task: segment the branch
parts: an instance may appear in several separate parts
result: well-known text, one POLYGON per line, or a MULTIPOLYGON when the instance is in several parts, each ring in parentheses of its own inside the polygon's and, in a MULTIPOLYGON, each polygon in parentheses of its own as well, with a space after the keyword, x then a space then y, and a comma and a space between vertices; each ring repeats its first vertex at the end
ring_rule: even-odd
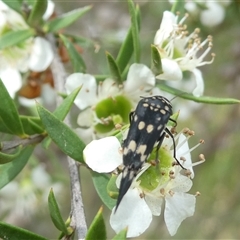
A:
POLYGON ((19 146, 26 146, 38 143, 39 143, 46 137, 43 135, 38 134, 30 136, 28 138, 24 139, 19 139, 11 141, 5 141, 1 142, 0 151, 4 152, 8 152, 15 149, 19 146))
MULTIPOLYGON (((71 190, 72 195, 71 204, 71 210, 72 216, 70 225, 76 230, 78 240, 79 239, 84 239, 86 235, 87 231, 87 227, 82 197, 81 192, 80 178, 79 171, 79 166, 72 158, 68 157, 68 165, 70 174, 71 190)), ((56 48, 56 40, 53 35, 49 35, 48 38, 54 52, 54 57, 53 61, 51 65, 51 69, 53 76, 55 88, 58 92, 65 92, 64 87, 65 80, 67 75, 56 48)), ((60 105, 62 101, 62 97, 57 97, 57 105, 60 105)), ((64 122, 69 126, 70 126, 69 118, 67 115, 64 122)))

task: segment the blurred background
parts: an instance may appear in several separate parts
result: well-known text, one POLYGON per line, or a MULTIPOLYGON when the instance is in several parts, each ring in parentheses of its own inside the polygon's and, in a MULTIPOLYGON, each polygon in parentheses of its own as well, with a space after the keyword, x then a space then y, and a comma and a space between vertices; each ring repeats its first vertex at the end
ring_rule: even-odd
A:
MULTIPOLYGON (((181 108, 178 124, 178 130, 187 127, 195 131, 195 136, 190 139, 189 144, 193 146, 198 143, 199 139, 204 139, 205 143, 192 153, 192 160, 197 162, 199 153, 205 154, 206 162, 194 168, 195 176, 190 194, 195 194, 198 190, 201 194, 197 199, 196 210, 194 216, 184 220, 174 237, 170 237, 163 219, 163 215, 154 218, 150 228, 137 239, 238 239, 240 235, 240 186, 238 177, 240 177, 240 154, 239 150, 240 144, 240 105, 223 105, 195 104, 192 108, 192 112, 188 115, 181 115, 181 108)), ((93 46, 83 46, 82 53, 87 66, 87 72, 91 74, 103 74, 107 72, 107 64, 104 51, 108 51, 115 57, 130 25, 127 1, 59 1, 55 0, 57 13, 66 12, 87 5, 92 5, 94 8, 68 29, 68 33, 78 35, 92 39, 99 48, 97 53, 93 46)), ((225 7, 225 16, 223 22, 213 27, 209 27, 202 24, 198 16, 190 15, 186 22, 190 31, 197 27, 201 28, 200 34, 203 40, 209 35, 213 35, 213 51, 216 55, 215 61, 211 65, 207 65, 201 68, 205 82, 205 96, 240 98, 240 2, 236 1, 225 7)), ((61 191, 56 192, 56 197, 59 202, 63 216, 67 219, 70 209, 70 189, 67 164, 65 157, 56 147, 52 153, 47 152, 38 146, 34 156, 46 165, 46 170, 53 178, 55 182, 61 181, 61 191)), ((171 4, 167 1, 135 1, 140 7, 142 17, 141 31, 142 62, 150 66, 150 45, 160 24, 163 11, 171 9, 171 4)), ((0 217, 4 220, 33 231, 52 239, 57 238, 57 233, 50 219, 47 206, 43 207, 39 205, 33 215, 27 218, 15 219, 8 214, 0 217)), ((89 225, 102 204, 93 186, 91 175, 87 169, 81 167, 81 183, 87 221, 89 225)), ((104 206, 104 212, 109 240, 113 237, 114 233, 108 223, 110 211, 104 206)), ((188 107, 189 102, 178 98, 172 102, 181 103, 182 108, 188 107)), ((25 169, 21 174, 27 174, 27 169, 25 169)), ((50 187, 46 187, 46 191, 50 191, 50 187)), ((72 73, 70 69, 67 69, 68 73, 72 73)), ((35 160, 31 160, 33 166, 35 160)))

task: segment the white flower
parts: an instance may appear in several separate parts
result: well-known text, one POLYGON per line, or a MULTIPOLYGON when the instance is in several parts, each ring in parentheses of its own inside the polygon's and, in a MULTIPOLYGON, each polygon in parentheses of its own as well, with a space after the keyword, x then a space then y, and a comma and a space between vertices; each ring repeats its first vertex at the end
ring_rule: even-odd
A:
POLYGON ((153 94, 159 94, 160 90, 158 88, 154 88, 155 84, 155 77, 151 70, 146 66, 142 64, 132 64, 129 69, 126 81, 122 85, 118 85, 113 79, 107 79, 97 84, 96 80, 92 75, 80 73, 74 73, 67 78, 65 87, 68 94, 81 85, 82 87, 74 103, 82 110, 78 117, 78 125, 83 128, 76 130, 81 133, 81 138, 87 143, 96 136, 96 131, 98 135, 108 133, 114 129, 114 125, 118 123, 120 124, 124 124, 128 123, 129 113, 139 100, 139 96, 144 96, 153 94))
POLYGON ((201 43, 199 36, 198 38, 199 29, 197 29, 189 35, 188 34, 185 26, 183 26, 183 23, 187 17, 187 15, 182 19, 178 22, 178 17, 171 12, 165 10, 163 17, 160 27, 155 36, 154 43, 158 48, 161 57, 163 73, 155 77, 162 80, 173 80, 177 81, 182 80, 183 76, 182 71, 188 71, 192 72, 195 78, 196 85, 192 92, 196 96, 202 96, 204 88, 204 84, 201 72, 196 68, 208 64, 213 62, 214 57, 209 61, 204 61, 204 59, 211 49, 212 45, 212 39, 210 36, 205 40, 201 43), (209 45, 204 52, 199 55, 200 52, 207 43, 209 45))
MULTIPOLYGON (((53 59, 53 51, 48 41, 41 37, 32 37, 16 45, 5 48, 0 50, 0 77, 3 81, 9 92, 12 97, 14 97, 15 93, 19 90, 22 84, 19 84, 19 77, 17 78, 15 77, 29 70, 37 72, 43 71, 47 69, 51 63, 53 59)), ((0 0, 0 37, 9 32, 13 31, 29 29, 30 28, 20 14, 11 9, 5 4, 0 0)), ((48 4, 50 5, 53 12, 52 4, 48 4)))
MULTIPOLYGON (((184 6, 187 11, 192 15, 195 17, 199 17, 202 24, 208 27, 213 27, 218 25, 222 23, 225 17, 225 7, 229 5, 231 2, 230 0, 218 1, 197 0, 196 1, 186 0, 184 6)), ((174 3, 176 1, 174 0, 169 0, 170 3, 174 3)))
MULTIPOLYGON (((160 216, 162 204, 165 200, 164 219, 170 234, 174 235, 183 220, 194 214, 196 200, 195 196, 187 193, 190 189, 192 185, 193 172, 192 167, 197 164, 192 164, 190 153, 193 149, 189 149, 187 140, 193 132, 184 129, 185 136, 181 133, 174 137, 177 143, 176 150, 177 158, 185 160, 181 163, 187 169, 183 174, 180 165, 172 164, 173 158, 173 144, 170 138, 165 138, 160 149, 160 155, 161 162, 158 175, 155 167, 146 162, 128 191, 124 196, 116 212, 114 206, 110 219, 110 224, 115 231, 118 232, 128 227, 127 237, 136 237, 143 233, 149 226, 152 220, 152 215, 160 216), (161 169, 161 163, 165 167, 161 169), (161 158, 164 155, 164 159, 161 158)), ((122 161, 121 146, 118 140, 114 136, 92 141, 83 151, 85 162, 90 168, 97 172, 112 172, 122 161)), ((117 179, 116 185, 120 185, 121 173, 117 179)))
POLYGON ((201 10, 200 16, 200 20, 204 26, 213 27, 218 25, 223 22, 223 21, 225 17, 225 10, 223 6, 217 2, 206 1, 206 5, 207 9, 202 11, 201 10))

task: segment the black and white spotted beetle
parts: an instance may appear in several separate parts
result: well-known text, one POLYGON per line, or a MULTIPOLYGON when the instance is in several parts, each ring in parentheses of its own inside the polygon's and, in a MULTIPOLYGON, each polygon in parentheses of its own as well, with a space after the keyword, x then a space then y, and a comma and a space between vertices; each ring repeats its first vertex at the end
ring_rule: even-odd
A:
POLYGON ((175 142, 173 137, 170 131, 166 127, 169 120, 173 121, 176 126, 176 122, 169 117, 172 115, 172 106, 169 100, 164 97, 160 96, 153 96, 151 97, 143 97, 139 102, 136 108, 136 110, 130 113, 130 126, 128 134, 126 138, 123 143, 123 161, 124 167, 121 181, 120 185, 119 194, 115 210, 115 213, 122 199, 130 187, 133 180, 141 169, 143 164, 147 159, 153 149, 155 144, 157 143, 157 152, 156 161, 158 158, 158 151, 162 143, 166 133, 167 133, 171 136, 173 140, 174 152, 174 157, 178 163, 182 166, 178 161, 175 156, 175 142))

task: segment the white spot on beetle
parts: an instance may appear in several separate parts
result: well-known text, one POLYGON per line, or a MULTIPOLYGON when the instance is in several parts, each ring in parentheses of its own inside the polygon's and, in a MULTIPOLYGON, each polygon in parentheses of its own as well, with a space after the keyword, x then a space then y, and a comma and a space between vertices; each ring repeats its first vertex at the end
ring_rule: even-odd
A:
POLYGON ((154 130, 154 126, 151 124, 149 124, 146 128, 147 132, 150 133, 154 130))
POLYGON ((143 103, 143 107, 148 107, 150 105, 147 103, 143 103))
POLYGON ((134 117, 134 118, 135 123, 138 119, 138 116, 136 114, 134 117))
POLYGON ((162 113, 164 116, 166 114, 166 110, 162 109, 161 108, 160 113, 162 113))
POLYGON ((136 149, 136 145, 137 147, 136 141, 132 140, 131 140, 128 146, 128 149, 132 151, 133 153, 136 149))
POLYGON ((138 129, 141 130, 145 128, 145 122, 141 121, 140 121, 138 125, 138 129))
POLYGON ((139 154, 144 155, 145 152, 147 148, 147 145, 145 144, 143 145, 138 146, 137 150, 135 151, 139 154))

